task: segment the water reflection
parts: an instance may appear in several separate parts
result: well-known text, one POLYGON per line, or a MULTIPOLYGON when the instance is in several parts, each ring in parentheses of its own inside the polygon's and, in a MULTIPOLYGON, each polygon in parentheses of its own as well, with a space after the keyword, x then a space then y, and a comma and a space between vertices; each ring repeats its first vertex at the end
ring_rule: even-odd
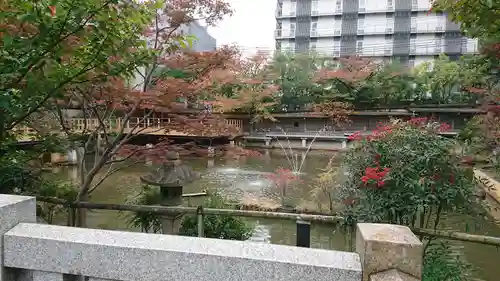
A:
MULTIPOLYGON (((231 198, 238 199, 245 193, 260 194, 272 184, 266 176, 278 167, 291 168, 288 159, 279 151, 266 151, 260 158, 242 157, 238 160, 230 159, 185 159, 183 160, 203 175, 200 180, 184 188, 184 193, 199 192, 206 190, 217 190, 231 198)), ((91 200, 96 202, 117 203, 124 203, 128 197, 136 193, 140 188, 139 176, 146 174, 155 167, 139 166, 134 166, 112 175, 93 194, 91 200)), ((497 265, 500 255, 495 247, 477 244, 455 242, 456 247, 463 247, 464 257, 480 269, 479 276, 486 280, 496 280, 500 273, 500 269, 497 265)), ((295 245, 295 225, 293 221, 270 220, 251 220, 255 227, 251 241, 290 245, 295 245)), ((308 198, 314 177, 321 169, 325 168, 331 158, 336 154, 312 151, 306 158, 302 167, 301 178, 304 182, 298 189, 294 190, 294 196, 301 198, 308 198)), ((500 230, 493 222, 480 218, 474 218, 466 216, 448 215, 443 219, 443 223, 440 228, 472 233, 470 225, 481 224, 476 233, 485 235, 500 236, 500 230)), ((344 234, 332 226, 312 224, 311 243, 312 247, 329 249, 344 250, 349 248, 344 234)), ((125 214, 114 211, 94 211, 89 213, 88 221, 89 227, 138 231, 129 227, 126 223, 125 214)), ((75 180, 76 170, 70 167, 58 167, 53 170, 56 176, 65 179, 75 180)), ((190 204, 196 205, 200 203, 202 199, 190 199, 190 204)))

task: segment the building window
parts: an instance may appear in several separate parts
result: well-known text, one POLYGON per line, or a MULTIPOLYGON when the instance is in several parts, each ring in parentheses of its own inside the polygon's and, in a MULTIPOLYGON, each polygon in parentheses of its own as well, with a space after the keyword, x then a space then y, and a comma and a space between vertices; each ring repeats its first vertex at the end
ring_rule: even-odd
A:
POLYGON ((299 122, 294 122, 293 125, 296 129, 297 128, 299 127, 299 122))
POLYGON ((364 30, 365 24, 364 18, 359 18, 358 21, 358 33, 359 35, 363 35, 364 34, 364 30))
POLYGON ((468 51, 468 39, 464 37, 464 38, 461 39, 461 49, 462 53, 467 53, 468 51))
POLYGON ((442 46, 443 40, 442 36, 437 36, 435 40, 435 52, 439 54, 442 52, 442 46))
POLYGON ((311 14, 314 15, 318 15, 318 6, 319 4, 317 0, 313 0, 311 3, 311 14))
POLYGON ((341 12, 342 8, 342 0, 337 0, 336 3, 336 12, 341 12))
POLYGON ((295 16, 296 14, 297 5, 297 1, 296 0, 292 0, 291 3, 289 13, 290 16, 295 16))
POLYGON ((356 53, 359 55, 361 55, 363 52, 363 41, 357 41, 356 49, 356 53))
POLYGON ((416 38, 410 38, 410 53, 411 55, 415 55, 417 51, 417 45, 416 38))
POLYGON ((393 0, 387 0, 387 8, 388 10, 392 10, 394 9, 393 4, 393 0))
POLYGON ((290 36, 293 37, 295 36, 295 32, 296 24, 294 23, 290 23, 290 36))
POLYGON ((386 18, 386 33, 391 34, 393 33, 394 23, 394 18, 386 18))
POLYGON ((334 53, 333 55, 337 57, 341 56, 340 55, 340 50, 341 48, 340 41, 334 41, 333 49, 334 53))
POLYGON ((359 0, 359 9, 364 11, 364 10, 366 7, 366 0, 359 0))
POLYGON ((339 18, 339 20, 335 20, 334 25, 334 35, 338 36, 341 35, 341 26, 342 22, 339 18))
POLYGON ((415 33, 416 31, 417 33, 417 20, 416 16, 412 16, 411 19, 411 32, 415 33))
POLYGON ((436 32, 437 31, 443 31, 444 28, 443 27, 445 19, 443 16, 437 16, 436 32))
POLYGON ((415 65, 415 60, 414 59, 410 59, 408 62, 408 67, 413 68, 415 65))

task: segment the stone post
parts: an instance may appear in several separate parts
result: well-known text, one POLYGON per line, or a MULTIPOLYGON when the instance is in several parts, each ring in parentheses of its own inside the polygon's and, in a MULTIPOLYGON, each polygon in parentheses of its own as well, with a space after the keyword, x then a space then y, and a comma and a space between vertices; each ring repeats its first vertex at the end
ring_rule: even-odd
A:
MULTIPOLYGON (((161 206, 178 206, 182 204, 182 193, 183 187, 179 185, 175 187, 173 186, 166 187, 161 185, 160 189, 162 196, 162 201, 161 206)), ((179 214, 175 214, 167 215, 163 216, 162 222, 162 226, 163 234, 168 234, 173 235, 178 234, 183 214, 179 214)))
POLYGON ((270 147, 271 141, 271 139, 266 139, 265 141, 266 147, 270 147))
POLYGON ((404 226, 387 224, 376 224, 360 223, 357 226, 356 241, 356 252, 359 254, 363 270, 363 281, 376 281, 397 280, 406 281, 420 281, 422 277, 423 257, 423 244, 411 231, 408 227, 404 226))
POLYGON ((207 153, 209 154, 206 156, 210 157, 214 157, 215 155, 215 151, 214 147, 210 146, 209 145, 207 153))
POLYGON ((72 148, 68 150, 68 154, 67 159, 68 164, 73 165, 79 164, 78 163, 78 158, 76 149, 72 149, 72 148))
POLYGON ((4 253, 3 245, 3 235, 13 227, 20 223, 36 223, 36 202, 34 197, 7 195, 0 194, 0 234, 2 237, 0 237, 0 281, 7 281, 14 280, 12 275, 4 268, 4 261, 3 257, 4 253))
MULTIPOLYGON (((153 161, 149 158, 151 157, 146 157, 145 165, 147 166, 151 166, 153 165, 153 161)), ((153 144, 149 143, 147 145, 146 143, 146 148, 148 149, 152 149, 154 147, 153 144)))
POLYGON ((307 139, 306 138, 302 138, 301 141, 302 141, 301 145, 302 143, 302 148, 306 148, 307 146, 307 139))
POLYGON ((347 147, 347 141, 345 140, 343 140, 341 144, 341 148, 344 149, 348 148, 347 147))

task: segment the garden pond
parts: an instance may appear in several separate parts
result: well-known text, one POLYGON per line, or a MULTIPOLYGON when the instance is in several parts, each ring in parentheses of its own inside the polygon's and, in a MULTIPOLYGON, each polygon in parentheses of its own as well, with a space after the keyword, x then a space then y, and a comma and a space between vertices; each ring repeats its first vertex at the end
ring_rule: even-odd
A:
MULTIPOLYGON (((184 188, 184 193, 191 193, 217 190, 223 195, 233 200, 245 199, 251 201, 266 195, 268 190, 273 187, 273 182, 269 180, 268 174, 280 167, 291 168, 290 158, 285 156, 283 151, 264 151, 260 157, 241 157, 237 159, 186 159, 182 161, 201 174, 201 178, 184 188)), ((154 170, 155 166, 141 165, 125 169, 112 175, 97 189, 93 192, 91 200, 95 202, 108 203, 126 203, 128 199, 141 189, 140 177, 149 173, 154 170)), ((328 164, 332 157, 339 156, 332 152, 311 151, 306 156, 300 170, 301 184, 289 192, 296 204, 314 208, 315 202, 309 199, 312 191, 315 187, 315 180, 317 176, 328 164)), ((496 280, 500 274, 498 263, 500 259, 500 252, 496 247, 478 244, 455 242, 454 247, 462 253, 463 257, 474 265, 478 270, 477 276, 484 280, 496 280)), ((259 242, 290 245, 295 245, 295 225, 293 221, 275 220, 252 220, 248 221, 255 226, 251 240, 259 242)), ((465 215, 447 214, 439 228, 464 232, 495 236, 500 236, 500 228, 492 217, 471 218, 465 215)), ((344 234, 333 226, 312 224, 311 246, 315 248, 342 250, 348 250, 349 246, 344 234)), ((87 223, 88 227, 106 229, 139 231, 127 225, 127 213, 112 211, 91 211, 88 215, 87 223)), ((77 172, 75 167, 57 167, 52 169, 53 176, 62 179, 76 180, 77 172)), ((202 202, 202 198, 184 199, 186 205, 196 206, 202 202)), ((304 153, 297 152, 299 167, 304 153)))

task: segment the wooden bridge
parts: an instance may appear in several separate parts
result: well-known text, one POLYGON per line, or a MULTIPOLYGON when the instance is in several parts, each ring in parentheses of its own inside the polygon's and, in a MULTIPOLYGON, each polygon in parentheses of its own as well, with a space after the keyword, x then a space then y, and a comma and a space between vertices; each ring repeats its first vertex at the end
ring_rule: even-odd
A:
MULTIPOLYGON (((165 128, 172 124, 169 118, 139 118, 131 118, 128 122, 124 122, 123 118, 110 119, 107 123, 107 132, 112 133, 120 132, 124 126, 123 132, 126 134, 132 131, 138 134, 147 135, 172 136, 182 136, 186 137, 190 136, 195 137, 204 135, 188 134, 181 131, 169 130, 165 130, 165 128)), ((97 118, 92 119, 84 118, 72 118, 68 120, 69 126, 73 132, 79 133, 83 133, 83 131, 94 131, 101 124, 97 118)), ((37 130, 27 126, 20 126, 14 129, 19 142, 36 141, 37 130)), ((236 131, 242 133, 243 131, 243 121, 238 119, 225 119, 226 124, 234 127, 236 131)))

